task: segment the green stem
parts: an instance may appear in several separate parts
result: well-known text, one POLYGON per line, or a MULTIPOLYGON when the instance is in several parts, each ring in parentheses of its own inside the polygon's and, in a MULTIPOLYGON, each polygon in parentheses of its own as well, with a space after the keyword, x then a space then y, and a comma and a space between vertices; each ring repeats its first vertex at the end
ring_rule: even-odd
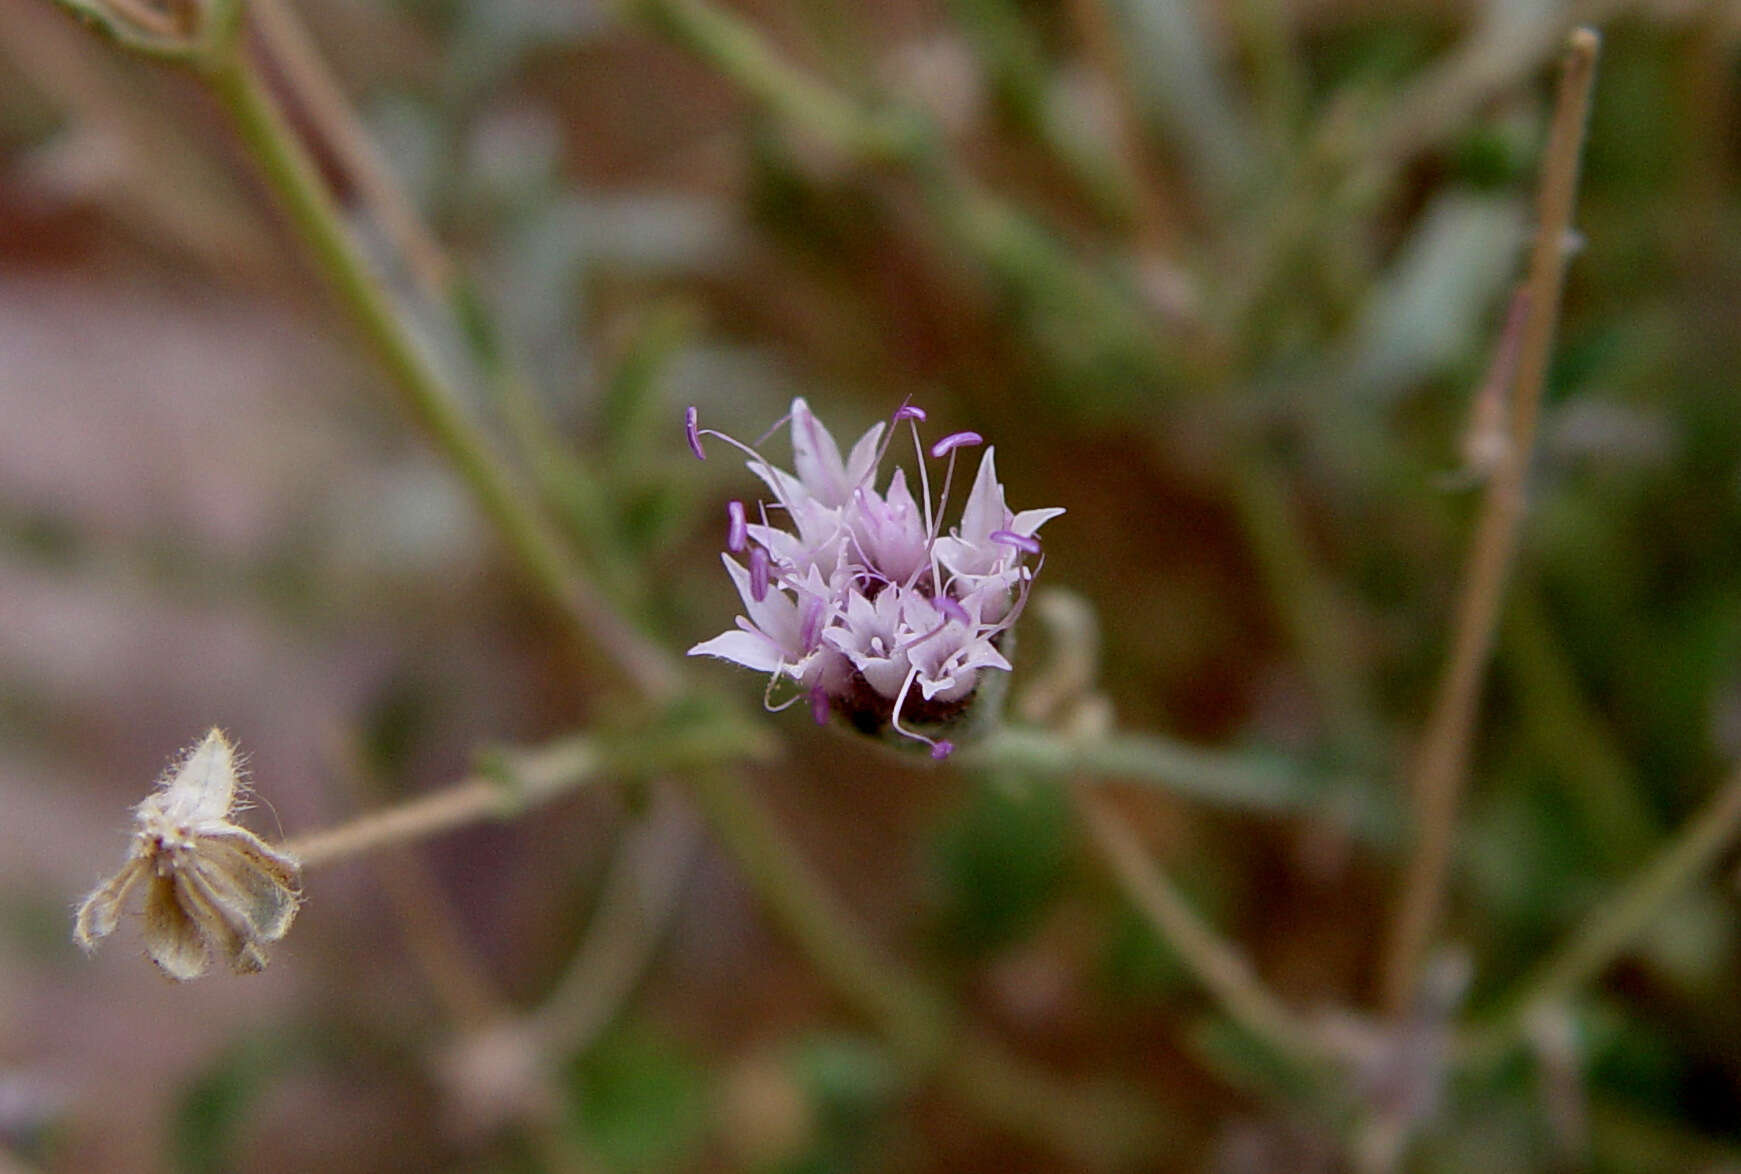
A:
POLYGON ((1244 957, 1193 910, 1167 876, 1154 863, 1126 821, 1101 796, 1079 786, 1074 790, 1078 811, 1122 887, 1164 941, 1176 951, 1192 975, 1207 989, 1230 1019, 1280 1053, 1300 1062, 1324 1062, 1334 1058, 1325 1041, 1264 985, 1244 957))
POLYGON ((905 119, 878 117, 782 59, 755 29, 732 14, 702 0, 620 0, 625 11, 643 18, 673 41, 698 55, 789 123, 804 127, 850 158, 876 161, 906 156, 916 148, 915 127, 905 119))
POLYGON ((929 1068, 940 1056, 951 1018, 947 1009, 918 982, 875 957, 869 944, 854 931, 852 920, 768 813, 736 775, 724 770, 702 768, 688 776, 689 787, 726 848, 742 868, 752 887, 789 935, 847 1003, 878 1026, 909 1062, 929 1068))
POLYGON ((1003 726, 954 755, 958 765, 971 769, 1014 769, 1029 774, 1061 779, 1082 776, 1147 784, 1187 797, 1225 806, 1273 812, 1298 811, 1318 795, 1304 780, 1278 762, 1211 752, 1150 735, 1117 733, 1080 740, 1033 727, 1003 726))
POLYGON ((350 238, 331 195, 246 52, 237 51, 207 75, 212 88, 225 107, 297 231, 350 314, 388 370, 411 412, 456 469, 534 582, 650 697, 671 697, 681 681, 667 654, 617 618, 598 596, 543 517, 527 505, 529 495, 486 436, 469 418, 457 393, 396 312, 391 299, 350 238))
POLYGON ((1600 909, 1596 910, 1573 936, 1525 979, 1493 1025, 1471 1034, 1465 1053, 1473 1060, 1490 1059, 1510 1046, 1522 1033, 1533 1009, 1561 1001, 1595 977, 1653 923, 1664 907, 1702 877, 1741 834, 1741 769, 1736 770, 1697 816, 1656 859, 1600 909))

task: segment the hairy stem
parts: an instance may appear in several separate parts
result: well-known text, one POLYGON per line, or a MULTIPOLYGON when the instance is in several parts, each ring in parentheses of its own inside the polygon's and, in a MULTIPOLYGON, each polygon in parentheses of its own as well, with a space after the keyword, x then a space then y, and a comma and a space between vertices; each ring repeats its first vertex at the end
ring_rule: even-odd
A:
POLYGON ((997 728, 982 740, 957 752, 957 764, 973 769, 1011 769, 1045 777, 1119 780, 1145 784, 1182 796, 1224 806, 1260 811, 1298 811, 1315 797, 1306 781, 1279 763, 1200 749, 1151 735, 1115 733, 1080 739, 1038 728, 1013 725, 997 728))
POLYGON ((1537 207, 1538 225, 1526 293, 1529 308, 1519 353, 1507 447, 1490 480, 1475 533, 1454 628, 1452 648, 1426 730, 1411 783, 1417 814, 1416 849, 1410 857, 1381 979, 1383 1006, 1396 1015, 1409 1005, 1423 957, 1439 919, 1450 860, 1456 812, 1463 785, 1476 708, 1526 500, 1526 482, 1565 271, 1566 250, 1599 42, 1596 32, 1580 28, 1570 38, 1558 92, 1537 207))
POLYGON ((476 775, 429 794, 357 818, 337 826, 290 839, 281 846, 298 859, 304 868, 323 866, 389 846, 413 842, 485 820, 511 818, 530 806, 540 804, 598 779, 607 757, 589 740, 571 739, 537 751, 514 754, 498 777, 476 775))

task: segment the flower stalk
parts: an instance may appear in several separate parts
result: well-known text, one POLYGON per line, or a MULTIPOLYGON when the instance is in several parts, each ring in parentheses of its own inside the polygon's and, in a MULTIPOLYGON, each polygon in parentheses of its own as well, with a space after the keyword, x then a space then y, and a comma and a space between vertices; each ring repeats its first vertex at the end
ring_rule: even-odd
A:
POLYGON ((1527 477, 1567 263, 1567 244, 1600 40, 1592 29, 1579 29, 1571 35, 1562 71, 1538 201, 1538 225, 1526 293, 1528 314, 1523 327, 1506 449, 1489 482, 1473 541, 1454 629, 1452 649, 1427 727, 1410 787, 1417 811, 1416 850, 1410 855, 1382 976, 1382 1004, 1393 1013, 1400 1013, 1409 1003, 1424 955, 1439 920, 1450 861, 1456 812, 1464 782, 1475 713, 1526 501, 1527 477))

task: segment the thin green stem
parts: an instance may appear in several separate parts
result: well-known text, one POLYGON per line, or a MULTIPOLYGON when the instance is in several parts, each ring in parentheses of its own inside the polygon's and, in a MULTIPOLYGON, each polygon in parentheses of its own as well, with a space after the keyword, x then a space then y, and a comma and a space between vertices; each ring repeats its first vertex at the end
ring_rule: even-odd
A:
POLYGON ((870 160, 894 159, 909 154, 917 146, 911 121, 872 114, 808 74, 786 62, 755 29, 727 11, 701 0, 618 0, 624 13, 639 17, 710 64, 789 123, 803 127, 850 158, 870 160))
POLYGON ((958 764, 969 769, 1013 769, 1028 774, 1061 779, 1081 776, 1146 784, 1186 797, 1221 805, 1257 811, 1296 811, 1310 803, 1317 793, 1302 778, 1277 761, 1215 753, 1147 734, 1111 734, 1089 738, 1073 738, 1036 727, 1002 726, 954 755, 958 764))
POLYGON ((1561 1001, 1598 975, 1649 927, 1667 905, 1702 877, 1741 834, 1741 771, 1738 767, 1702 810, 1650 864, 1586 920, 1583 926, 1524 979, 1493 1025, 1472 1033, 1465 1054, 1475 1060, 1494 1057, 1521 1036, 1533 1009, 1561 1001))
POLYGON ((528 504, 531 497, 489 439, 469 417, 458 394, 398 314, 379 280, 350 238, 330 194, 246 52, 234 52, 226 64, 211 71, 209 80, 295 227, 350 314, 388 369, 408 408, 455 467, 533 581, 560 606, 578 630, 590 638, 648 696, 667 699, 678 691, 681 679, 666 653, 611 613, 542 515, 528 504))
POLYGON ((1078 811, 1125 892, 1164 940, 1177 951, 1190 973, 1206 988, 1230 1019, 1283 1054, 1300 1061, 1317 1062, 1333 1058, 1323 1039, 1266 987, 1241 954, 1191 909, 1181 894, 1151 858, 1129 825, 1102 796, 1080 786, 1074 788, 1078 811))
POLYGON ((1538 584, 1518 582, 1502 623, 1500 663, 1519 698, 1517 719, 1522 732, 1559 786, 1564 803, 1576 812, 1594 848, 1612 874, 1620 875, 1651 855, 1666 839, 1661 819, 1645 797, 1608 724, 1585 695, 1547 613, 1538 584))
POLYGON ((1506 450, 1490 480, 1473 540, 1454 629, 1452 647, 1419 753, 1411 790, 1417 809, 1416 851, 1410 856, 1382 976, 1382 1001, 1391 1014, 1400 1014, 1411 1001, 1421 963, 1439 919, 1451 855, 1456 811, 1464 782, 1475 713, 1526 500, 1526 482, 1565 272, 1566 250, 1599 43, 1595 32, 1582 28, 1571 36, 1562 72, 1538 202, 1538 227, 1526 290, 1528 313, 1521 340, 1506 450))
POLYGON ((669 784, 660 784, 650 789, 651 809, 623 833, 601 887, 585 938, 561 978, 526 1022, 546 1056, 570 1056, 585 1050, 611 1022, 645 970, 676 913, 705 832, 694 811, 669 784))
POLYGON ((942 1051, 952 1017, 946 1007, 912 977, 896 971, 893 965, 877 958, 870 944, 853 929, 855 923, 771 816, 732 772, 704 767, 689 774, 689 787, 708 819, 762 901, 847 1004, 876 1024, 908 1061, 925 1068, 934 1065, 942 1051))

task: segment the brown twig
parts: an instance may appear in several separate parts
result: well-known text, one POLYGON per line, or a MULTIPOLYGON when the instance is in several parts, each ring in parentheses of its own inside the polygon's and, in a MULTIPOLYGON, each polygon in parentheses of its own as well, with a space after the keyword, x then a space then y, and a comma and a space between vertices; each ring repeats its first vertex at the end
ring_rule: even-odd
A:
POLYGON ((282 847, 306 868, 318 867, 383 848, 427 838, 488 819, 506 818, 535 803, 547 800, 597 778, 604 759, 595 746, 577 738, 513 757, 509 780, 474 775, 442 789, 285 842, 282 847))
POLYGON ((1408 1005, 1422 960, 1439 918, 1451 852, 1455 817, 1467 767, 1468 750, 1482 678, 1489 658, 1507 571, 1514 553, 1526 499, 1526 481, 1565 271, 1566 245, 1599 46, 1599 35, 1587 28, 1572 33, 1562 71, 1538 199, 1538 233, 1532 253, 1527 290, 1529 313, 1523 335, 1511 410, 1509 447, 1490 480, 1473 540, 1455 623, 1452 648, 1427 726, 1411 786, 1418 813, 1416 849, 1411 855, 1381 980, 1382 1004, 1393 1015, 1408 1005))
POLYGON ((303 114, 343 166, 423 294, 438 303, 447 298, 452 268, 445 254, 359 120, 340 83, 315 46, 307 30, 287 0, 250 0, 249 10, 262 47, 303 114))

